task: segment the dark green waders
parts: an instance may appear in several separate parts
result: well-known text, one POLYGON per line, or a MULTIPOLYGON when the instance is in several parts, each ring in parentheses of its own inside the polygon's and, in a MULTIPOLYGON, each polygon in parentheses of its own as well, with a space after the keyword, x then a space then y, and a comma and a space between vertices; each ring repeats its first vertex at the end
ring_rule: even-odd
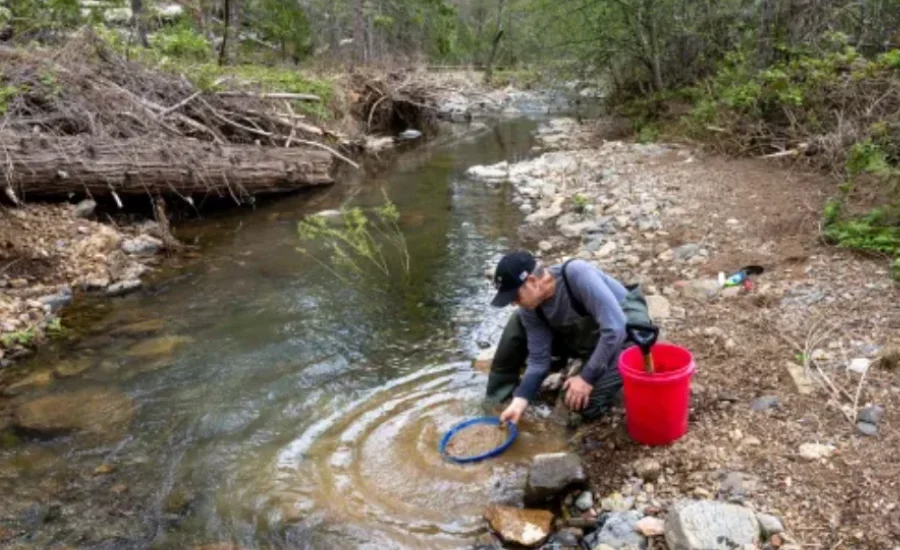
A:
MULTIPOLYGON (((526 331, 517 309, 511 316, 501 336, 490 370, 486 393, 485 407, 489 408, 510 399, 519 383, 528 355, 526 331)), ((579 359, 585 362, 590 358, 599 340, 599 328, 592 317, 584 317, 577 322, 565 327, 553 328, 552 355, 554 359, 551 368, 552 373, 565 368, 570 359, 579 359)), ((612 363, 607 366, 594 385, 587 407, 580 412, 584 419, 593 420, 606 413, 617 400, 623 382, 617 366, 618 352, 612 363)), ((652 326, 645 300, 638 285, 628 286, 629 293, 624 299, 622 306, 629 326, 652 326)))

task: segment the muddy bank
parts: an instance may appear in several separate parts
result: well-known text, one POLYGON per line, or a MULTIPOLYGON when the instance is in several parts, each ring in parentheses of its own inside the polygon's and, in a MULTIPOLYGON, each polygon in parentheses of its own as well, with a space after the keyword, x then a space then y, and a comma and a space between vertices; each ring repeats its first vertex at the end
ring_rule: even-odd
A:
POLYGON ((900 536, 900 512, 894 485, 893 450, 898 442, 895 418, 900 402, 900 373, 897 362, 900 295, 883 262, 821 244, 817 217, 832 185, 821 176, 786 171, 763 163, 715 158, 683 146, 599 140, 595 127, 557 119, 537 132, 546 152, 524 162, 472 167, 467 174, 489 186, 511 185, 519 208, 526 218, 519 232, 548 263, 575 256, 593 261, 625 283, 641 282, 663 338, 690 348, 697 362, 689 433, 674 445, 662 448, 640 447, 626 435, 622 410, 579 430, 577 439, 593 489, 590 500, 576 492, 567 499, 572 507, 557 519, 557 527, 570 526, 575 537, 617 548, 638 544, 687 544, 692 514, 732 517, 746 535, 735 542, 767 548, 838 544, 850 540, 860 547, 887 547, 900 536), (747 288, 721 288, 718 273, 729 274, 747 265, 762 265, 767 270, 747 288), (649 537, 630 539, 645 516, 665 521, 647 521, 649 537), (769 513, 755 519, 741 510, 769 513), (623 535, 610 543, 613 532, 623 535))

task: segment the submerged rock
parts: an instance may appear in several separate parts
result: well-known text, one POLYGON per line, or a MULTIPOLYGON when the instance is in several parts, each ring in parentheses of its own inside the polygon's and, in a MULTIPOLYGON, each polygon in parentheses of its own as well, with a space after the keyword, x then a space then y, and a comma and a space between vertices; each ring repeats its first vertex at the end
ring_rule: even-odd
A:
POLYGON ((56 376, 60 378, 65 378, 79 375, 90 369, 93 365, 93 360, 83 357, 76 359, 66 359, 56 363, 53 367, 53 371, 56 376))
POLYGON ((14 411, 14 425, 19 429, 45 436, 52 436, 75 432, 84 432, 96 434, 105 434, 116 431, 128 425, 134 415, 134 406, 132 400, 120 392, 104 388, 91 388, 68 393, 47 396, 23 403, 14 411))
POLYGON ((544 542, 550 534, 552 529, 553 514, 547 511, 515 508, 495 505, 487 508, 484 513, 484 517, 489 523, 491 527, 505 542, 528 547, 535 547, 544 542))
POLYGON ((191 338, 182 336, 169 335, 150 339, 137 343, 126 351, 126 355, 131 358, 149 360, 164 358, 173 355, 178 348, 193 341, 191 338))
POLYGON ((3 390, 3 394, 9 396, 17 395, 49 385, 53 379, 53 371, 45 370, 32 373, 20 380, 10 385, 3 390))
POLYGON ((581 459, 578 455, 570 453, 550 453, 535 456, 529 470, 525 493, 525 503, 544 503, 551 500, 576 487, 583 486, 587 480, 581 459))
POLYGON ((722 502, 705 500, 701 501, 684 500, 677 503, 670 509, 665 526, 665 537, 670 550, 707 550, 721 548, 740 548, 750 545, 758 545, 760 538, 760 527, 754 512, 742 506, 722 502))
POLYGON ((116 335, 138 336, 158 332, 165 328, 165 322, 161 319, 149 319, 144 321, 140 321, 117 327, 111 331, 111 334, 116 335))

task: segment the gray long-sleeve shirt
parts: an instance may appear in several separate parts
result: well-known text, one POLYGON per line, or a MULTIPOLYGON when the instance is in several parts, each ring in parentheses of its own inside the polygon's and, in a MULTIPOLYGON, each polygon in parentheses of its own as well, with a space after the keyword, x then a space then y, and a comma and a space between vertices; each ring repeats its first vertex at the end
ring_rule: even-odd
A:
MULTIPOLYGON (((623 285, 595 266, 582 260, 574 260, 567 265, 566 273, 572 292, 600 328, 600 337, 596 347, 581 373, 581 377, 592 386, 607 368, 618 368, 614 363, 626 336, 626 319, 621 304, 627 293, 623 285)), ((552 332, 545 322, 532 310, 521 309, 521 316, 527 335, 528 357, 525 375, 513 395, 531 400, 535 397, 543 380, 549 372, 552 356, 552 332)), ((555 294, 540 306, 551 326, 559 327, 578 322, 582 317, 576 312, 571 302, 562 277, 562 265, 548 268, 556 281, 555 294)))

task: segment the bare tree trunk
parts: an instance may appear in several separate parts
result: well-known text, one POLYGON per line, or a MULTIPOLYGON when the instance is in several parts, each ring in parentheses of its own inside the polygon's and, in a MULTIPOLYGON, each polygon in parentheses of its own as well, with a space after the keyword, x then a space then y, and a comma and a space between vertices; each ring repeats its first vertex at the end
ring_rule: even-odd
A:
POLYGON ((356 62, 363 65, 367 62, 366 49, 366 41, 365 37, 363 0, 355 0, 354 5, 354 12, 353 16, 354 24, 353 38, 354 44, 354 49, 356 52, 356 62))
POLYGON ((147 33, 146 22, 145 18, 143 0, 131 0, 132 20, 132 27, 133 31, 137 36, 142 47, 149 48, 149 43, 147 33))
POLYGON ((168 141, 139 138, 126 140, 68 137, 54 138, 5 132, 0 134, 0 148, 7 152, 9 162, 3 164, 1 178, 13 187, 19 198, 79 195, 88 191, 95 196, 107 196, 114 192, 120 195, 168 195, 184 197, 211 195, 244 198, 248 195, 289 191, 305 187, 333 183, 330 171, 333 161, 328 152, 295 148, 264 148, 248 145, 219 145, 188 140, 168 141))
POLYGON ((225 26, 219 58, 219 65, 231 65, 235 63, 237 55, 238 39, 240 33, 242 0, 224 0, 225 16, 225 26))
POLYGON ((501 39, 503 35, 503 13, 505 0, 498 0, 497 24, 489 57, 486 63, 485 72, 485 77, 487 81, 491 81, 493 70, 493 65, 501 39))

